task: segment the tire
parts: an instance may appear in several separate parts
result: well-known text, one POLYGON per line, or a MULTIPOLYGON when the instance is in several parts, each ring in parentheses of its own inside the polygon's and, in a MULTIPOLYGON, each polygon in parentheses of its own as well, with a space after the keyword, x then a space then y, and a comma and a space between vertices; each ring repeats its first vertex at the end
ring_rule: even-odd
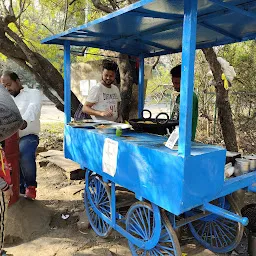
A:
MULTIPOLYGON (((226 253, 231 251, 237 247, 241 240, 243 235, 244 228, 242 224, 222 217, 214 214, 211 215, 195 221, 188 224, 191 232, 197 241, 206 248, 216 253, 226 253)), ((237 214, 241 216, 240 209, 231 196, 226 196, 225 199, 223 198, 218 199, 219 201, 224 200, 223 208, 237 214)), ((199 212, 192 210, 185 214, 188 216, 192 216, 199 212)))
MULTIPOLYGON (((154 232, 154 215, 152 207, 149 203, 141 202, 137 202, 131 206, 127 213, 126 226, 126 230, 132 235, 138 239, 146 242, 151 238, 154 232)), ((162 227, 159 241, 155 247, 149 250, 143 249, 145 248, 140 248, 129 241, 128 243, 133 256, 141 255, 146 256, 151 256, 162 255, 180 256, 182 255, 179 242, 175 232, 172 227, 167 217, 163 210, 161 213, 161 221, 162 227)))
POLYGON ((96 208, 107 217, 111 220, 111 211, 112 213, 111 204, 111 199, 109 186, 100 178, 96 175, 91 175, 86 183, 85 193, 84 198, 84 202, 87 215, 91 226, 97 235, 104 238, 108 237, 112 231, 112 227, 99 216, 95 212, 94 208, 96 208), (91 200, 92 202, 94 204, 91 204, 91 200))

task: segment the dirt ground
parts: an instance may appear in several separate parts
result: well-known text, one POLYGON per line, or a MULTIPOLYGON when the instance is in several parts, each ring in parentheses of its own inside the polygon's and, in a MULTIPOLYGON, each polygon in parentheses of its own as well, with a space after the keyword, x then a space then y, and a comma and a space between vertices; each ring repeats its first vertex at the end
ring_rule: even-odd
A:
MULTIPOLYGON (((29 216, 21 216, 20 222, 27 222, 24 233, 20 239, 14 239, 11 244, 6 244, 5 248, 9 254, 16 256, 93 256, 112 256, 116 255, 121 256, 131 256, 128 246, 127 240, 114 231, 108 239, 103 239, 95 235, 94 230, 88 229, 87 219, 84 213, 84 209, 82 197, 82 190, 84 186, 84 181, 69 181, 64 174, 62 170, 50 163, 46 167, 38 168, 38 195, 37 200, 31 201, 21 198, 19 202, 21 209, 19 210, 19 218, 22 211, 26 208, 30 208, 30 212, 29 216), (62 214, 70 216, 65 221, 62 217, 62 214), (44 218, 44 226, 39 225, 44 218)), ((187 256, 205 256, 214 254, 195 245, 194 241, 188 238, 186 245, 183 249, 187 256)), ((17 230, 17 237, 20 223, 16 223, 13 228, 17 230)))

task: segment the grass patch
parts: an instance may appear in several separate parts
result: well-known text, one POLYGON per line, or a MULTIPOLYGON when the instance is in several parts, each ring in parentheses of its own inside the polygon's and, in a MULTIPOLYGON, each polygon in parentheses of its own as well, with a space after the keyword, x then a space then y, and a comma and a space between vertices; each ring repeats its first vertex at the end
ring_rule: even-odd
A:
POLYGON ((50 122, 48 123, 43 123, 41 124, 40 141, 40 146, 41 146, 47 150, 54 149, 58 150, 62 150, 63 149, 63 145, 64 127, 64 123, 60 122, 50 122))
POLYGON ((47 123, 41 123, 41 134, 45 133, 56 134, 56 135, 63 134, 64 128, 64 123, 60 122, 51 122, 47 123))

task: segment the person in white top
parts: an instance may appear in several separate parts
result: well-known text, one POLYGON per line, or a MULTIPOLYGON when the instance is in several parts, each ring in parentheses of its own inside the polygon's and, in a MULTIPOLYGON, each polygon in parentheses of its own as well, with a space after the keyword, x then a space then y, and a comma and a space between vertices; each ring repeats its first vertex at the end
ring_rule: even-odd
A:
POLYGON ((111 61, 104 61, 103 64, 102 81, 95 86, 92 87, 89 92, 86 103, 83 107, 83 112, 92 115, 92 119, 100 119, 112 121, 120 121, 119 104, 120 106, 121 98, 120 93, 118 88, 112 83, 115 81, 116 73, 118 67, 116 63, 111 61))
POLYGON ((35 160, 36 150, 39 143, 39 139, 38 135, 40 130, 40 124, 41 104, 42 100, 40 91, 36 89, 29 89, 23 87, 17 74, 13 72, 5 71, 1 78, 2 83, 13 97, 14 101, 18 108, 23 119, 23 123, 21 127, 19 132, 20 140, 19 144, 20 154, 20 168, 21 172, 20 179, 20 192, 25 193, 25 197, 32 199, 36 199, 36 188, 37 184, 36 179, 36 164, 35 160))

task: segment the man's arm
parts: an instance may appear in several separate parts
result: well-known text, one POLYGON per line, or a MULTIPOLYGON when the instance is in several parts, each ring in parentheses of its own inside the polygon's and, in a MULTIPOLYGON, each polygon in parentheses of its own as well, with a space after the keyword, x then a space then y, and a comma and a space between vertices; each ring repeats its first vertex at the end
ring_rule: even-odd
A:
POLYGON ((41 110, 41 103, 42 99, 41 94, 39 90, 33 90, 33 94, 32 92, 30 92, 29 99, 30 102, 26 111, 22 117, 27 123, 34 121, 36 121, 35 120, 39 114, 41 110))
POLYGON ((94 103, 88 102, 87 101, 83 107, 82 111, 87 114, 101 117, 109 117, 113 115, 112 111, 110 110, 103 111, 95 110, 91 107, 96 104, 94 103))

